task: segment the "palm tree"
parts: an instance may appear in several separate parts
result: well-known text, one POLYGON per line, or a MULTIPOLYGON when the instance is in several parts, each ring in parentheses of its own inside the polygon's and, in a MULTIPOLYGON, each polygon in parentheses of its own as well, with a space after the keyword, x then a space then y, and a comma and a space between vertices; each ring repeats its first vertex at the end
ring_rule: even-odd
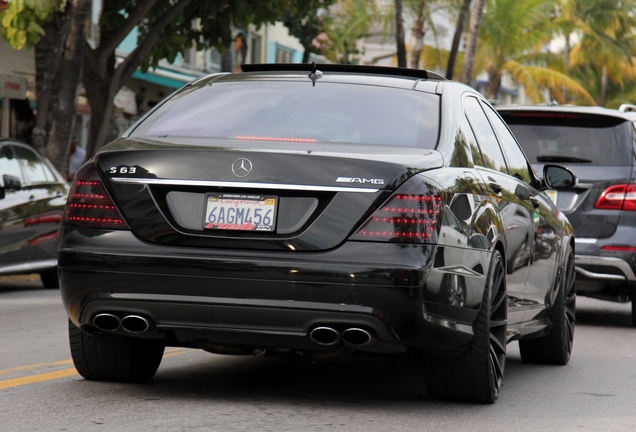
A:
POLYGON ((330 60, 336 63, 349 64, 357 63, 357 56, 359 52, 357 45, 357 41, 370 35, 370 29, 374 21, 377 17, 377 6, 374 0, 339 0, 337 7, 332 9, 330 20, 331 24, 321 40, 323 54, 330 60))
POLYGON ((633 13, 636 6, 636 0, 565 0, 563 9, 569 13, 573 24, 574 31, 580 41, 573 46, 569 56, 570 66, 578 68, 577 73, 588 78, 592 78, 595 82, 588 83, 588 88, 597 94, 598 104, 602 106, 606 105, 610 83, 613 83, 620 88, 625 85, 625 78, 634 78, 634 69, 631 62, 634 40, 633 30, 636 26, 636 18, 633 13), (595 73, 600 70, 600 74, 595 73))
POLYGON ((455 30, 446 71, 446 76, 448 79, 452 79, 458 54, 460 41, 462 36, 464 33, 465 24, 469 14, 471 2, 473 0, 460 0, 462 1, 458 16, 455 30))
POLYGON ((593 104, 595 99, 578 82, 567 75, 565 71, 562 58, 543 49, 553 38, 557 31, 556 24, 552 18, 553 14, 554 0, 487 0, 480 31, 479 45, 475 59, 475 70, 488 72, 488 97, 495 99, 500 91, 502 75, 506 72, 523 87, 528 97, 534 102, 541 101, 544 90, 550 91, 552 97, 560 100, 563 87, 567 88, 570 93, 583 98, 593 104))
POLYGON ((485 3, 485 0, 475 0, 471 9, 471 15, 469 23, 469 28, 468 39, 466 45, 464 59, 460 81, 465 84, 470 85, 472 78, 477 45, 485 3))
POLYGON ((398 67, 407 67, 407 62, 405 44, 405 40, 404 25, 402 13, 403 9, 402 0, 395 0, 395 17, 396 39, 396 45, 397 59, 398 67))
POLYGON ((411 29, 411 36, 412 40, 410 48, 410 68, 419 69, 420 58, 424 45, 424 40, 426 29, 427 17, 430 17, 427 0, 406 0, 405 6, 408 7, 413 15, 413 23, 411 29))

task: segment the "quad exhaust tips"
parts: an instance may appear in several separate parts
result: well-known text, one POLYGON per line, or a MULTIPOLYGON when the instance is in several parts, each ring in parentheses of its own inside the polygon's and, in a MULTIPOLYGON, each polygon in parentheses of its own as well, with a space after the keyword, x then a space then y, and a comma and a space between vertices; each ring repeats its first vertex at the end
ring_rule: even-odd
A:
POLYGON ((327 326, 320 326, 313 329, 309 334, 310 339, 315 343, 322 346, 334 346, 342 342, 347 346, 354 348, 361 348, 371 344, 374 340, 373 335, 368 331, 364 329, 355 327, 348 328, 341 332, 335 328, 327 326))
POLYGON ((95 316, 92 321, 93 325, 99 330, 107 332, 114 332, 120 330, 130 333, 137 334, 149 331, 153 326, 152 322, 147 318, 140 315, 131 314, 121 317, 117 315, 109 313, 100 313, 95 316))

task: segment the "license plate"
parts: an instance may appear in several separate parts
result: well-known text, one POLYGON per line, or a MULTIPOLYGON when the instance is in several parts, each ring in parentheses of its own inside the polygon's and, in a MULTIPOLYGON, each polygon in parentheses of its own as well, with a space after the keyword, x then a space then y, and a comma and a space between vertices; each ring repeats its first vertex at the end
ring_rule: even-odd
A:
POLYGON ((206 197, 206 203, 203 224, 204 229, 209 230, 263 231, 270 232, 275 230, 277 196, 269 196, 234 194, 208 194, 206 197))
POLYGON ((549 189, 545 191, 545 192, 555 205, 557 205, 557 191, 552 189, 549 189))

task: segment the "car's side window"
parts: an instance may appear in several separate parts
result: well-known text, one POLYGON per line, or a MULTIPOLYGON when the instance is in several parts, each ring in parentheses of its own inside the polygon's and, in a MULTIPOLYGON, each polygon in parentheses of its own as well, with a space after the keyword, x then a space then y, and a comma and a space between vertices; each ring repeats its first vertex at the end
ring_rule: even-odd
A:
POLYGON ((473 97, 467 97, 464 101, 465 114, 469 122, 477 140, 478 145, 481 150, 484 166, 502 172, 507 173, 507 166, 496 136, 478 100, 473 97))
POLYGON ((510 174, 518 178, 526 183, 531 184, 532 178, 527 160, 517 141, 503 122, 493 109, 489 106, 485 105, 484 109, 489 117, 490 121, 498 136, 502 147, 507 157, 510 174))
POLYGON ((25 170, 26 182, 31 183, 45 183, 54 181, 54 176, 36 154, 32 151, 23 147, 14 146, 13 148, 17 157, 21 162, 25 170))
POLYGON ((5 145, 5 146, 0 147, 0 177, 3 175, 10 175, 15 177, 23 181, 22 174, 19 163, 9 146, 5 145))

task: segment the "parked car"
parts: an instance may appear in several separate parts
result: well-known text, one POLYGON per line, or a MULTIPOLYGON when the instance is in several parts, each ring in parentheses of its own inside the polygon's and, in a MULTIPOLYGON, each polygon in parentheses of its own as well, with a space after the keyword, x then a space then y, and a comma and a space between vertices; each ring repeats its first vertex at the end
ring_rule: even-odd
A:
POLYGON ((0 141, 0 275, 8 275, 32 273, 39 273, 43 284, 47 288, 58 288, 57 265, 58 230, 63 217, 64 208, 69 190, 69 184, 47 159, 40 155, 31 146, 12 140, 6 139, 0 141))
POLYGON ((85 165, 75 178, 63 222, 59 256, 61 293, 68 316, 72 358, 81 376, 93 380, 140 382, 153 378, 166 346, 196 347, 213 353, 297 355, 310 359, 340 359, 354 353, 413 354, 424 366, 427 393, 434 398, 490 403, 497 399, 503 381, 507 342, 519 339, 524 362, 567 364, 572 350, 574 326, 573 258, 574 238, 572 227, 541 190, 572 187, 577 178, 562 166, 547 165, 538 179, 506 125, 483 97, 469 87, 421 70, 361 66, 296 64, 243 66, 243 73, 217 74, 196 80, 173 94, 85 165), (557 250, 543 260, 522 259, 513 272, 505 272, 510 256, 531 257, 536 228, 543 225, 553 228, 557 250))
MULTIPOLYGON (((633 299, 636 292, 636 212, 635 133, 636 113, 598 107, 552 106, 498 106, 498 110, 518 139, 528 158, 537 170, 547 163, 559 162, 575 173, 580 182, 573 187, 550 192, 560 211, 566 214, 576 231, 576 253, 575 257, 576 289, 578 294, 605 300, 620 302, 632 301, 632 321, 636 326, 636 303, 633 299)), ((546 233, 552 235, 551 231, 543 232, 542 243, 547 239, 546 233)))

